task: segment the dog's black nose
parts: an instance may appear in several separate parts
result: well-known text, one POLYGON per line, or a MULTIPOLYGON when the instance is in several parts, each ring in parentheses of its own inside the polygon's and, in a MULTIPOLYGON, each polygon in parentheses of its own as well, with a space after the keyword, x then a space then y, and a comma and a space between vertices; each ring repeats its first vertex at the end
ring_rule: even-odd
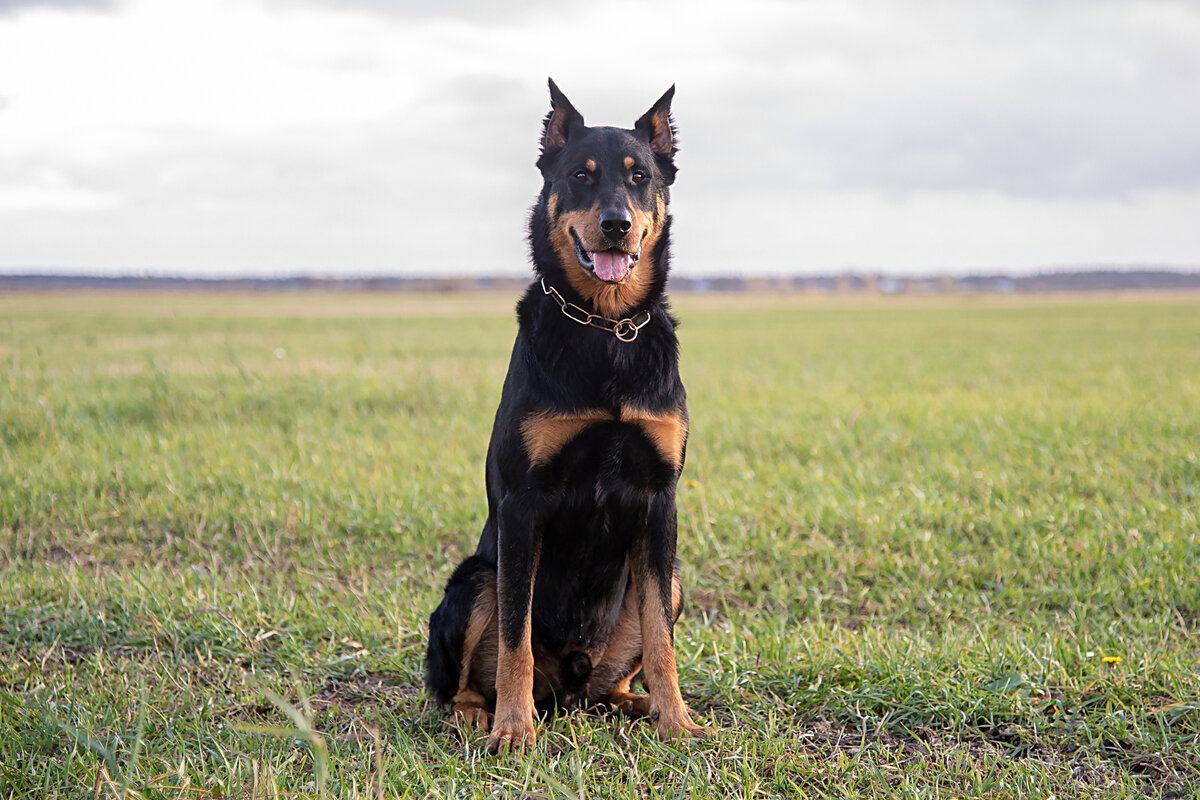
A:
POLYGON ((627 209, 608 209, 601 212, 599 216, 599 224, 604 234, 612 238, 619 238, 624 236, 631 230, 632 219, 630 213, 627 209))

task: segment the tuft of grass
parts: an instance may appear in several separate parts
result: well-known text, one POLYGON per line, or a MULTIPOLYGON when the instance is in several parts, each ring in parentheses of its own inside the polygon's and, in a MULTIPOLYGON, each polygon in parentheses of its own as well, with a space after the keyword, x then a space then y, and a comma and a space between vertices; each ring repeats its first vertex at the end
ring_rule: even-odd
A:
POLYGON ((299 695, 301 708, 297 708, 271 689, 264 687, 259 688, 269 701, 291 721, 294 727, 290 728, 274 725, 253 725, 235 722, 234 729, 241 732, 260 734, 299 741, 307 745, 312 755, 314 779, 317 795, 321 797, 326 796, 326 788, 329 772, 329 759, 328 748, 324 738, 313 726, 314 715, 312 705, 302 686, 297 685, 296 690, 299 695))
POLYGON ((1200 304, 1195 297, 1095 299, 952 298, 859 302, 794 297, 677 299, 693 426, 679 502, 686 609, 677 631, 681 685, 715 740, 686 746, 659 742, 645 723, 581 710, 544 719, 536 753, 496 759, 449 731, 420 688, 427 619, 453 566, 473 548, 484 513, 482 459, 515 328, 511 299, 295 294, 221 295, 1 295, 0 386, 0 797, 856 797, 1190 797, 1200 791, 1200 520, 1200 304))

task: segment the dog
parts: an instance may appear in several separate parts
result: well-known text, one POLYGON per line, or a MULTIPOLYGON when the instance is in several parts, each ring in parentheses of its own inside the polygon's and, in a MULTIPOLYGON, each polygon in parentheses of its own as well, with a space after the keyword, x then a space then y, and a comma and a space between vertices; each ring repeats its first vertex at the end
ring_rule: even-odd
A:
POLYGON ((452 707, 457 723, 488 732, 488 752, 522 751, 536 744, 536 710, 606 704, 636 716, 648 716, 664 739, 703 737, 709 730, 694 722, 679 689, 672 633, 683 602, 677 560, 676 486, 684 463, 689 425, 685 391, 678 370, 678 341, 664 295, 669 259, 669 193, 676 176, 676 132, 670 111, 674 85, 629 129, 590 126, 550 79, 551 110, 544 119, 538 167, 544 184, 529 217, 529 241, 536 278, 517 305, 518 331, 486 455, 488 513, 476 551, 455 569, 429 622, 426 685, 439 704, 452 707), (640 671, 649 695, 634 694, 630 684, 640 671))

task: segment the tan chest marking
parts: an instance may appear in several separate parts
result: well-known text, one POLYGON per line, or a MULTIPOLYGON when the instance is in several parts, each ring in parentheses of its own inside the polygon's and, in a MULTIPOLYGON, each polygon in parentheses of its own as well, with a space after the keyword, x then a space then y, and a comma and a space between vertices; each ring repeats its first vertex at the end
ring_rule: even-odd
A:
POLYGON ((614 418, 606 412, 596 410, 563 414, 543 412, 536 412, 527 416, 521 426, 524 445, 531 464, 538 466, 546 464, 560 452, 563 447, 589 426, 604 421, 610 421, 614 418))
POLYGON ((521 425, 523 442, 531 465, 542 466, 548 463, 572 440, 587 428, 597 423, 617 420, 638 426, 657 451, 663 460, 678 469, 682 464, 682 455, 688 432, 687 424, 681 415, 675 412, 652 412, 632 407, 626 407, 621 410, 619 418, 601 410, 597 410, 560 414, 545 412, 536 412, 527 416, 521 425))
POLYGON ((653 412, 633 407, 624 407, 621 411, 621 421, 638 425, 653 445, 663 460, 678 469, 682 466, 683 450, 687 439, 688 427, 682 415, 673 411, 653 412))

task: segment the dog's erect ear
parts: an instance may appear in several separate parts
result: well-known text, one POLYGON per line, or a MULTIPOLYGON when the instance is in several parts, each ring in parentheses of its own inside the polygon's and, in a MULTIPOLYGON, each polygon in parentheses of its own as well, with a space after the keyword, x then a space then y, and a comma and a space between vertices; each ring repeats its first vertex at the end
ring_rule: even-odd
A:
POLYGON ((635 130, 642 132, 648 137, 650 146, 653 152, 661 156, 672 158, 676 151, 676 132, 670 116, 670 108, 675 89, 673 84, 654 105, 635 124, 635 130))
POLYGON ((542 141, 542 153, 564 147, 572 133, 584 126, 584 119, 558 87, 553 80, 549 79, 549 89, 551 97, 551 111, 545 119, 542 141))

